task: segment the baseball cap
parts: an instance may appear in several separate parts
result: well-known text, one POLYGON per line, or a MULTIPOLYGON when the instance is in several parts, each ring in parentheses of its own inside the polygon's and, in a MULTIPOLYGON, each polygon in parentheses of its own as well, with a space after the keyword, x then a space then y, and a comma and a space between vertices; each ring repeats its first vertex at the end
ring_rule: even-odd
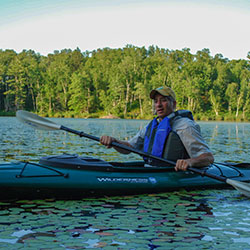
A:
POLYGON ((163 96, 170 96, 175 100, 176 100, 176 96, 173 90, 169 87, 165 86, 160 86, 162 87, 159 87, 155 89, 153 89, 150 93, 150 98, 153 99, 154 99, 155 95, 158 93, 162 95, 163 96))

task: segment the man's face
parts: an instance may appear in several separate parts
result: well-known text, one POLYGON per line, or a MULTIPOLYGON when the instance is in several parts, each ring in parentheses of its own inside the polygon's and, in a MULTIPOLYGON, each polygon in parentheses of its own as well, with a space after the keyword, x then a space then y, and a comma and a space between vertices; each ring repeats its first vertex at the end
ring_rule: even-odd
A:
POLYGON ((164 117, 165 117, 174 112, 176 105, 176 101, 171 101, 167 98, 159 94, 156 94, 154 100, 154 106, 157 114, 161 121, 164 117))

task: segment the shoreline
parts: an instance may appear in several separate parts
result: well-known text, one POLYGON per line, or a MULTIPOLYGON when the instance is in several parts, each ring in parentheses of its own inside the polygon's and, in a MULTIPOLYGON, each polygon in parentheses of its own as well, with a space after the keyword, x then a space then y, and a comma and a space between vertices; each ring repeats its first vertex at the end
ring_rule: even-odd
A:
MULTIPOLYGON (((133 117, 121 117, 113 115, 99 115, 94 113, 86 116, 84 114, 83 116, 79 115, 68 115, 66 114, 62 115, 48 116, 40 114, 37 115, 48 118, 67 118, 86 119, 102 119, 123 120, 121 119, 128 120, 150 120, 154 117, 153 116, 137 117, 139 118, 133 117)), ((207 117, 203 116, 201 120, 199 115, 194 115, 194 120, 198 122, 224 122, 243 123, 250 123, 250 120, 245 119, 245 120, 241 118, 242 119, 229 119, 228 117, 224 117, 220 116, 218 119, 214 119, 210 117, 207 117)), ((2 113, 1 112, 0 117, 15 117, 15 113, 11 112, 12 113, 2 113)))

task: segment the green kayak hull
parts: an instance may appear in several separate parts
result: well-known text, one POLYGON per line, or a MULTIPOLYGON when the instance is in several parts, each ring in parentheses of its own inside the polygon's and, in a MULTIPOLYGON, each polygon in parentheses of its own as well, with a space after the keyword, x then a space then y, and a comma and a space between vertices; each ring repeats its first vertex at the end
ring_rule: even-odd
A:
MULTIPOLYGON (((183 188, 190 189, 224 187, 226 183, 188 171, 184 172, 175 172, 172 166, 152 166, 144 165, 144 162, 108 162, 98 159, 87 157, 80 157, 76 155, 61 155, 41 158, 39 163, 25 162, 20 162, 0 164, 0 175, 1 199, 12 198, 28 198, 49 197, 70 198, 90 196, 109 195, 117 195, 147 193, 151 193, 166 192, 183 188)), ((233 164, 217 163, 203 169, 205 172, 239 181, 250 181, 250 166, 247 164, 233 164)))

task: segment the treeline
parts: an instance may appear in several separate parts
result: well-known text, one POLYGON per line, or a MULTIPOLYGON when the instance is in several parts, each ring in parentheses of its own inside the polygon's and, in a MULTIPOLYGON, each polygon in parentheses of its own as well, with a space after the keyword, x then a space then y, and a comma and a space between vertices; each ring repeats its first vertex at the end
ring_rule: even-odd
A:
MULTIPOLYGON (((78 49, 72 51, 68 49, 57 51, 47 56, 42 56, 29 49, 17 54, 14 50, 0 50, 0 114, 9 114, 17 110, 22 109, 33 111, 41 115, 53 117, 98 117, 111 115, 123 118, 148 118, 152 116, 152 103, 149 96, 151 89, 165 84, 176 90, 178 109, 190 109, 194 114, 196 119, 207 120, 227 120, 250 121, 250 60, 230 60, 218 54, 213 57, 208 49, 204 49, 192 55, 189 49, 177 50, 162 49, 152 46, 147 49, 129 45, 120 49, 113 49, 107 48, 83 52, 78 49)), ((250 59, 250 51, 247 58, 250 59)))

